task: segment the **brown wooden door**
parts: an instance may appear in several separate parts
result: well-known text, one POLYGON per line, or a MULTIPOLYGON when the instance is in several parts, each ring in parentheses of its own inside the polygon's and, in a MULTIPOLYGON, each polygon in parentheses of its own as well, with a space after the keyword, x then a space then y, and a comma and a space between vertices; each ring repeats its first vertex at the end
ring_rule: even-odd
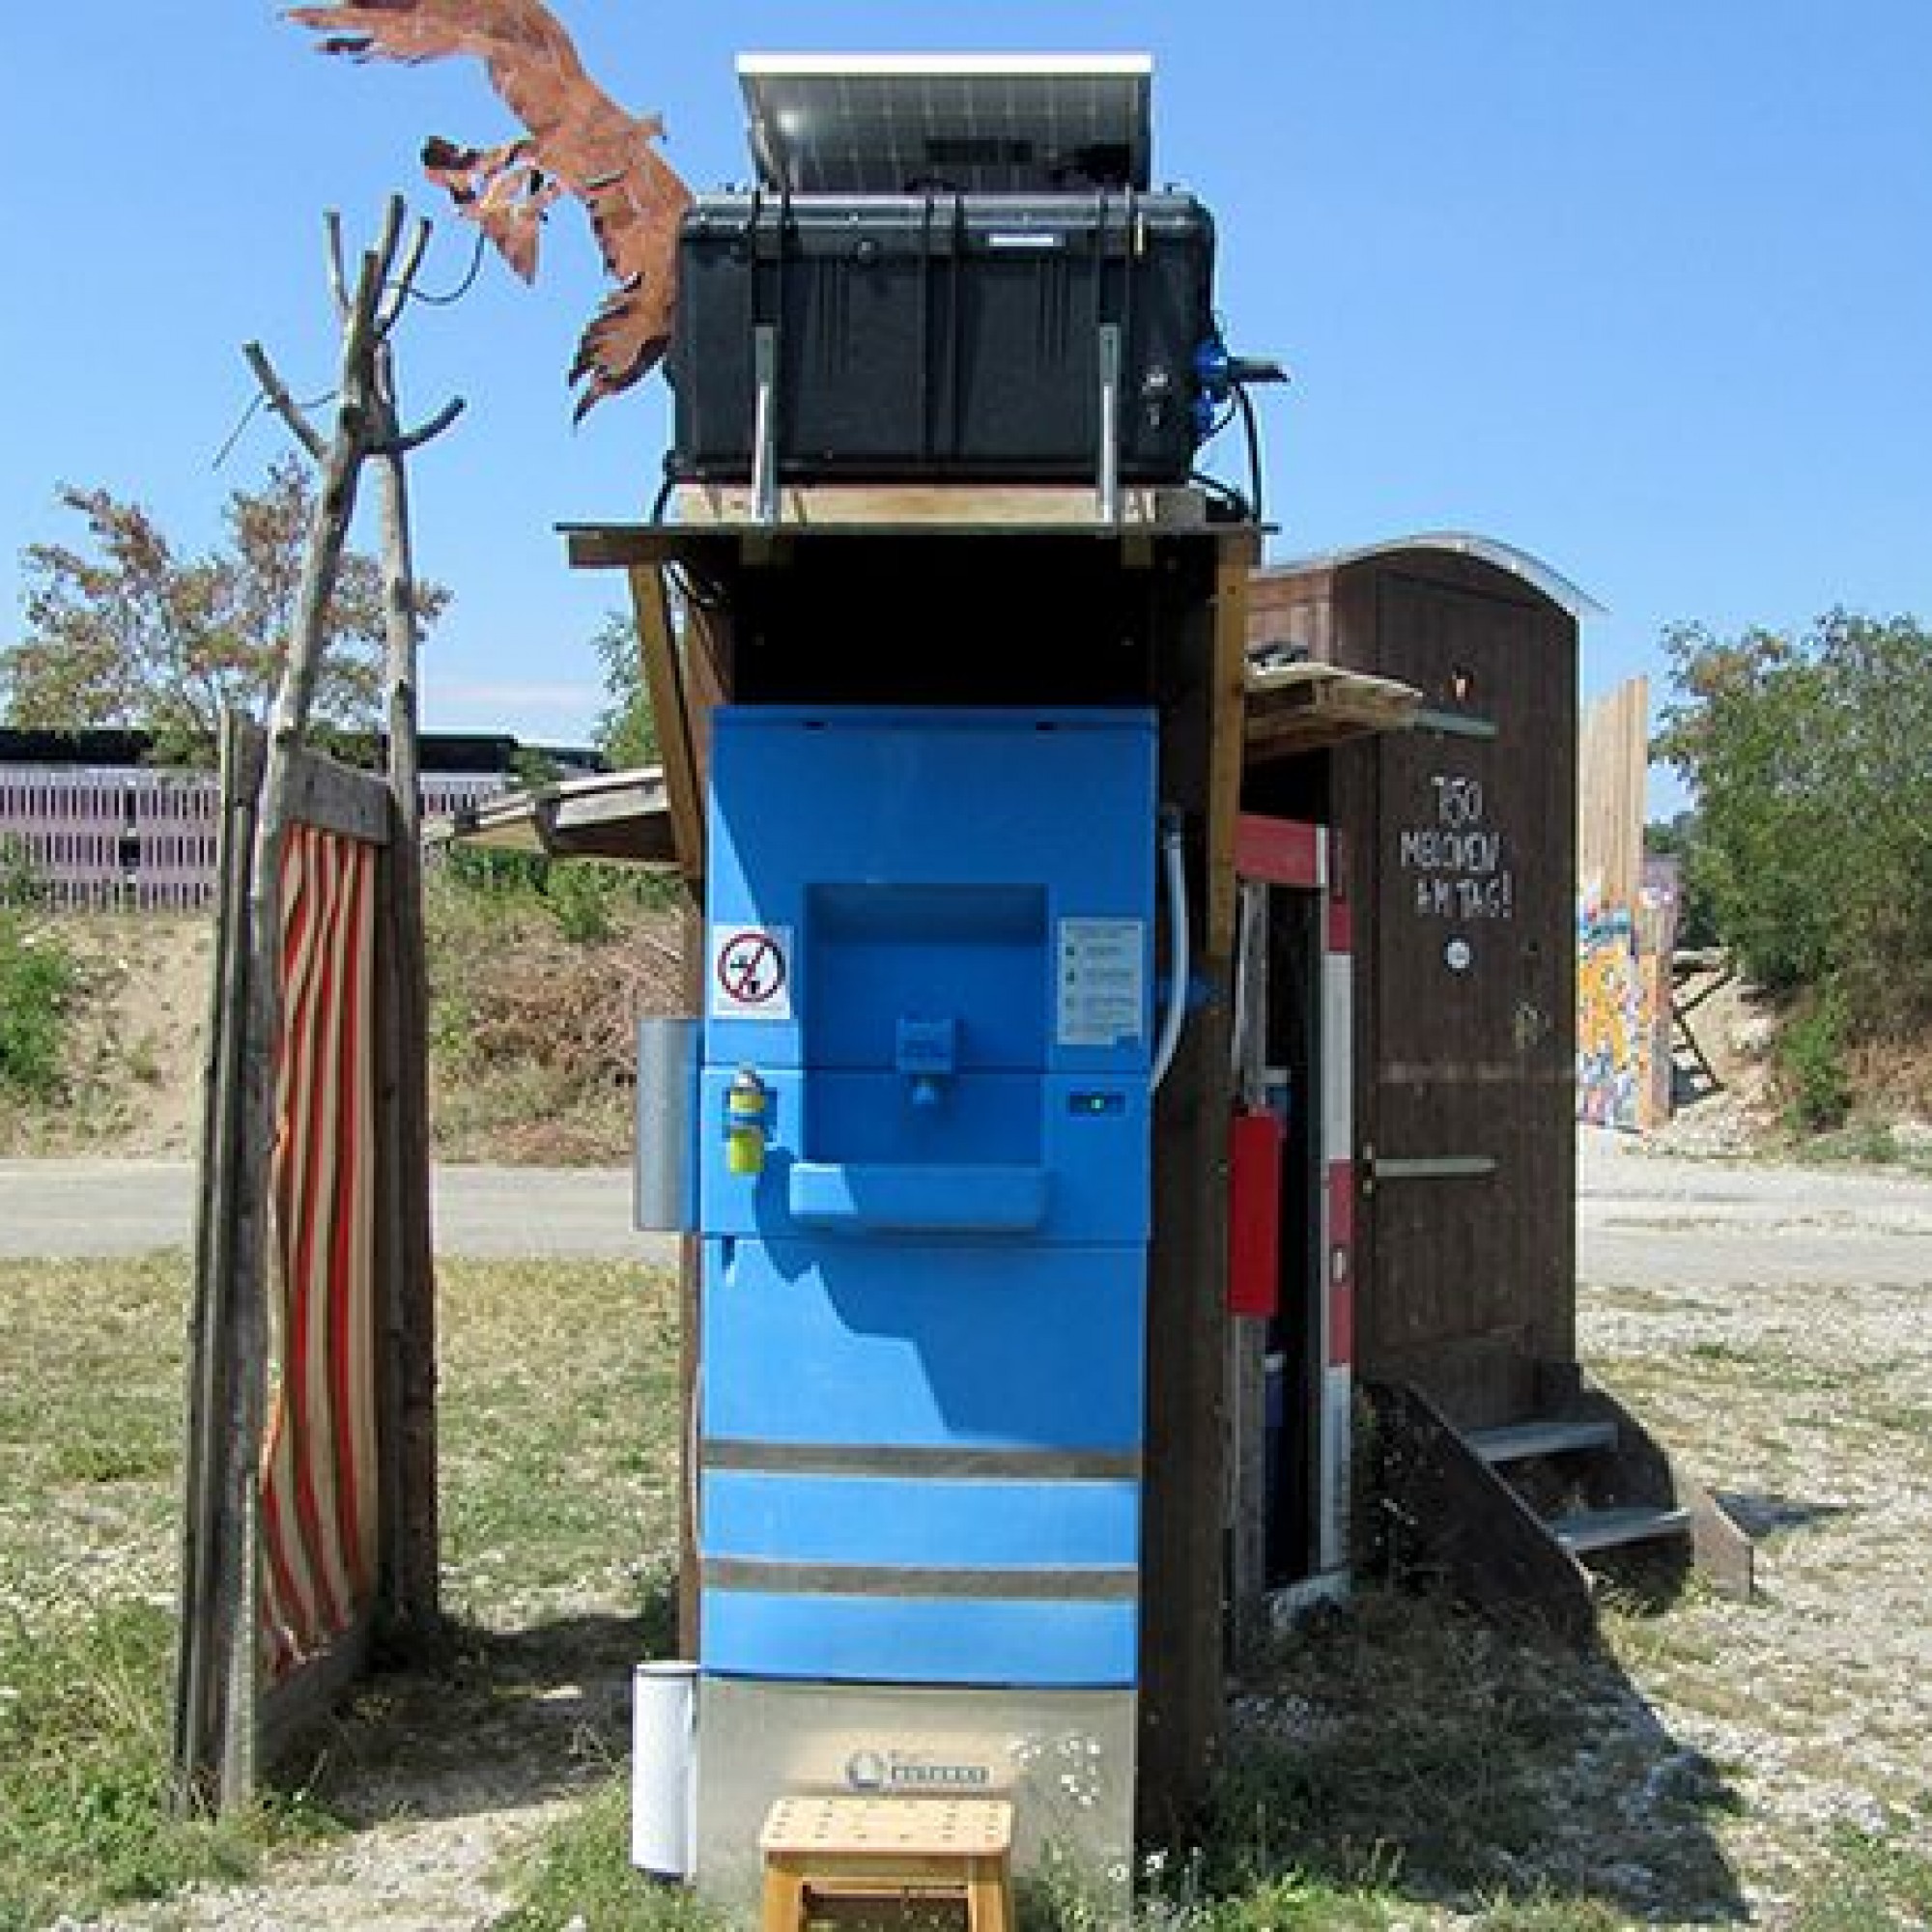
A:
POLYGON ((1366 1261, 1362 1346, 1363 1372, 1415 1381, 1470 1427, 1528 1413, 1537 1406, 1537 1363, 1574 1356, 1574 940, 1575 627, 1568 615, 1504 573, 1462 559, 1430 559, 1427 574, 1384 562, 1374 568, 1374 669, 1424 692, 1425 724, 1379 741, 1359 766, 1358 874, 1371 935, 1357 1037, 1357 1098, 1366 1261))

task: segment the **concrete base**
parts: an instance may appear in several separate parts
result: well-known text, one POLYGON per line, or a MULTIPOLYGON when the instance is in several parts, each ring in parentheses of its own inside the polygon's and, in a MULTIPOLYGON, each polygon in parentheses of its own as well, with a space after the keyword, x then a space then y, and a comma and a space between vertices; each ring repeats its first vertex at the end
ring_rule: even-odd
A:
POLYGON ((771 1803, 791 1794, 1004 1798, 1014 1805, 1013 1868, 1017 1879, 1044 1878, 1077 1887, 1098 1906, 1102 1922, 1125 1921, 1132 1871, 1136 1710, 1131 1690, 960 1690, 793 1683, 705 1677, 699 1691, 696 1889, 742 1923, 754 1923, 761 1878, 758 1833, 771 1803))

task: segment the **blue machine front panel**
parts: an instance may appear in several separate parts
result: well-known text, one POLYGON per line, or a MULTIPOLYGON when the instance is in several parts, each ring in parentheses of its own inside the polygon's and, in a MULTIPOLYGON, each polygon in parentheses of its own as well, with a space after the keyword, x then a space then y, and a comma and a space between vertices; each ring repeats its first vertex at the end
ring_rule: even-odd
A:
POLYGON ((707 1240, 702 1304, 703 1426, 706 1435, 740 1441, 1132 1453, 1143 1435, 1144 1255, 1138 1247, 966 1244, 929 1245, 829 1238, 821 1241, 707 1240))
POLYGON ((700 1125, 703 1667, 714 1674, 898 1683, 1125 1687, 1135 1680, 1146 1265, 1154 819, 1152 724, 1144 714, 723 710, 714 720, 707 1002, 700 1125), (726 1132, 743 1122, 747 1089, 759 1125, 753 1160, 726 1132))
POLYGON ((1140 1494, 1135 1481, 924 1480, 715 1470, 706 1479, 700 1540, 707 1554, 744 1559, 933 1568, 1029 1565, 1131 1567, 1138 1560, 1140 1494))
POLYGON ((1138 1635, 1134 1603, 896 1600, 821 1595, 766 1595, 746 1591, 706 1591, 701 1605, 707 1673, 792 1680, 939 1685, 1124 1688, 1136 1682, 1138 1635))

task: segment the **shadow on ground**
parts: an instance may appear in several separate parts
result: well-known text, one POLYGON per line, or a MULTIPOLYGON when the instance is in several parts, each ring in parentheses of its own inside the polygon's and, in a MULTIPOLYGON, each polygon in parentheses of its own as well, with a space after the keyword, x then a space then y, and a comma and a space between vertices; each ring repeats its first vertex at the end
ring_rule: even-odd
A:
POLYGON ((442 1656, 430 1665, 381 1669, 359 1686, 351 1705, 291 1768, 288 1778, 343 1824, 356 1830, 395 1817, 437 1819, 529 1807, 582 1793, 607 1776, 627 1754, 633 1664, 653 1652, 663 1619, 649 1610, 638 1616, 586 1615, 502 1633, 454 1626, 442 1656))
POLYGON ((1504 1907, 1593 1902, 1618 1916, 1698 1925, 1742 1921, 1748 1913, 1712 1826, 1740 1804, 1714 1763, 1671 1735, 1606 1651, 1482 1622, 1439 1598, 1372 1592, 1325 1626, 1286 1640, 1237 1697, 1229 1766, 1193 1866, 1208 1895, 1240 1895, 1286 1876, 1492 1916, 1504 1907))

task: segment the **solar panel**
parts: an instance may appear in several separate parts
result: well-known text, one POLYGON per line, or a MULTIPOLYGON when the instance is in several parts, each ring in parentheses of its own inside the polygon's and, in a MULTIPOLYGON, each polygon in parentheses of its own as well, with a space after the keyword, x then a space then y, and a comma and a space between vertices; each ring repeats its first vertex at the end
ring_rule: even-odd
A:
POLYGON ((764 187, 797 193, 896 194, 936 188, 974 193, 1023 193, 1150 186, 1151 62, 1146 55, 748 55, 738 59, 753 155, 764 187))

